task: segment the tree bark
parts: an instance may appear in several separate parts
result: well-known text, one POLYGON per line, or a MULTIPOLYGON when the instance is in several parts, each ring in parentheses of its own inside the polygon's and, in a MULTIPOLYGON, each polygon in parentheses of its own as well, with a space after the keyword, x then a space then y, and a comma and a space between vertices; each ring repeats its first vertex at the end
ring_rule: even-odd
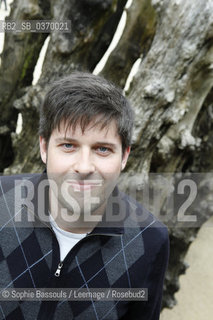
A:
MULTIPOLYGON (((17 111, 13 106, 14 100, 23 95, 22 89, 28 85, 31 85, 33 77, 33 71, 41 49, 47 35, 43 33, 6 33, 4 47, 1 57, 0 78, 0 106, 1 110, 0 129, 0 152, 1 156, 0 165, 0 169, 2 172, 4 168, 12 163, 13 159, 13 154, 11 138, 11 132, 15 131, 17 119, 17 111)), ((49 16, 49 1, 31 0, 27 1, 18 0, 13 3, 10 16, 7 20, 13 20, 17 21, 47 19, 49 16)))
MULTIPOLYGON (((161 154, 170 154, 173 144, 179 140, 179 149, 183 150, 190 145, 196 146, 197 141, 188 138, 192 131, 193 125, 207 95, 211 89, 213 77, 212 61, 213 51, 213 40, 212 36, 213 28, 212 24, 213 12, 213 3, 210 1, 177 1, 155 1, 155 7, 158 12, 158 21, 157 30, 151 47, 148 54, 141 63, 139 70, 133 84, 129 97, 135 108, 136 118, 135 142, 132 157, 134 164, 130 161, 129 166, 132 170, 149 171, 153 153, 161 139, 166 135, 171 141, 171 146, 166 142, 166 149, 161 148, 161 154)), ((165 164, 168 168, 164 167, 164 171, 170 170, 174 172, 176 168, 176 164, 168 164, 167 158, 165 164)))
POLYGON ((130 8, 126 9, 127 17, 126 25, 120 40, 118 44, 111 54, 100 74, 112 81, 122 88, 124 88, 127 78, 135 61, 142 56, 145 57, 149 49, 153 39, 155 33, 156 23, 156 14, 150 0, 134 0, 130 8))
MULTIPOLYGON (((206 117, 206 105, 212 97, 211 89, 213 84, 212 64, 213 60, 213 27, 212 23, 213 13, 213 3, 209 1, 186 1, 152 1, 158 14, 156 32, 151 48, 141 63, 139 70, 134 80, 129 94, 129 98, 135 108, 136 118, 136 125, 133 149, 127 169, 127 175, 123 184, 124 191, 130 185, 136 185, 141 182, 134 176, 140 177, 140 172, 143 180, 149 171, 161 173, 168 172, 172 173, 182 171, 196 172, 196 168, 203 172, 208 158, 204 158, 212 144, 212 128, 209 117, 206 117), (205 135, 201 134, 203 125, 208 131, 205 135), (199 125, 198 119, 203 119, 203 123, 199 125)), ((198 229, 212 214, 212 200, 211 196, 213 189, 208 179, 205 177, 198 187, 200 193, 204 189, 202 203, 196 208, 199 215, 199 225, 193 228, 177 226, 170 222, 171 253, 169 267, 165 281, 166 292, 163 299, 163 306, 172 307, 175 302, 173 294, 179 287, 178 278, 181 273, 185 272, 186 266, 184 262, 184 257, 191 242, 196 236, 198 229)), ((212 170, 212 161, 209 163, 208 170, 212 170)), ((209 105, 208 109, 211 115, 211 109, 209 105)), ((162 205, 165 198, 162 197, 162 205)))
POLYGON ((123 7, 126 1, 110 0, 103 1, 99 0, 85 0, 81 1, 75 0, 65 0, 62 7, 60 0, 54 0, 51 2, 53 17, 56 20, 62 20, 71 19, 71 34, 52 33, 49 44, 43 67, 43 71, 39 83, 46 83, 56 78, 70 73, 74 70, 81 70, 92 71, 102 56, 109 42, 112 38, 120 18, 121 13, 121 9, 118 5, 123 7), (109 21, 113 22, 110 29, 109 26, 109 21))

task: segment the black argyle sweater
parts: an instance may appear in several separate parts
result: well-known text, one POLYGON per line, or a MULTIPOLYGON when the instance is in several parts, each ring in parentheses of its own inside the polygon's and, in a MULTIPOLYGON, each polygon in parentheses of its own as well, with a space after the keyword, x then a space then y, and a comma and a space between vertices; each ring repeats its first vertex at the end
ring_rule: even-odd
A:
POLYGON ((48 209, 42 205, 35 192, 31 197, 32 186, 37 187, 42 175, 35 174, 31 175, 1 177, 0 184, 0 293, 9 288, 85 288, 89 292, 91 288, 148 288, 148 301, 128 301, 121 299, 107 301, 91 299, 84 301, 71 301, 67 299, 56 301, 46 301, 42 299, 34 301, 0 301, 0 319, 15 320, 33 320, 37 319, 66 320, 115 320, 119 319, 128 320, 140 319, 149 320, 155 320, 159 319, 161 304, 163 283, 168 260, 169 244, 167 228, 133 199, 119 191, 117 186, 113 192, 117 192, 118 203, 122 199, 123 208, 125 212, 123 222, 118 225, 99 224, 93 231, 75 245, 65 258, 59 276, 54 275, 60 263, 59 246, 55 235, 49 223, 40 219, 40 214, 43 209, 48 217, 48 209), (143 222, 138 223, 135 219, 131 219, 132 210, 144 217, 143 222), (17 188, 21 182, 24 188, 17 188))

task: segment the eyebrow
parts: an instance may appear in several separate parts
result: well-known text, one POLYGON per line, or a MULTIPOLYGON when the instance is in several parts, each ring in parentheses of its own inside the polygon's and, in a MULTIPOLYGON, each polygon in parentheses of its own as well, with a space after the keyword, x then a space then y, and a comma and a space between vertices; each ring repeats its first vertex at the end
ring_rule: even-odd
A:
MULTIPOLYGON (((60 138, 56 138, 56 140, 54 140, 58 143, 61 143, 65 141, 77 143, 79 143, 79 141, 73 138, 69 137, 64 137, 60 138)), ((112 148, 117 148, 117 145, 116 144, 103 141, 97 141, 93 144, 96 145, 103 145, 108 146, 112 148)))

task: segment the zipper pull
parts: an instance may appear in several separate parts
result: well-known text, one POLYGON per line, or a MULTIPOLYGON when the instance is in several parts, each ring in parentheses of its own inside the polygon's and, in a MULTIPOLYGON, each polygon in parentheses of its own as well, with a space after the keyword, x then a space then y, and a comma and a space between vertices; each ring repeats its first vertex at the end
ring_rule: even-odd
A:
POLYGON ((63 264, 61 261, 58 265, 57 269, 54 275, 57 277, 59 277, 61 272, 62 266, 63 268, 63 264))

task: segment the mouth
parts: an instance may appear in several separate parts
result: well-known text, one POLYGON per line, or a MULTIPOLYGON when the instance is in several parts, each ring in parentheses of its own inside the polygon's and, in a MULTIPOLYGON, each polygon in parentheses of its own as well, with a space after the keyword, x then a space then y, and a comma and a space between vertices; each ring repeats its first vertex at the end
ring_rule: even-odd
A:
POLYGON ((67 183, 74 188, 74 191, 84 191, 89 190, 102 186, 102 181, 96 180, 98 181, 90 180, 78 180, 80 181, 74 180, 67 180, 67 183))

